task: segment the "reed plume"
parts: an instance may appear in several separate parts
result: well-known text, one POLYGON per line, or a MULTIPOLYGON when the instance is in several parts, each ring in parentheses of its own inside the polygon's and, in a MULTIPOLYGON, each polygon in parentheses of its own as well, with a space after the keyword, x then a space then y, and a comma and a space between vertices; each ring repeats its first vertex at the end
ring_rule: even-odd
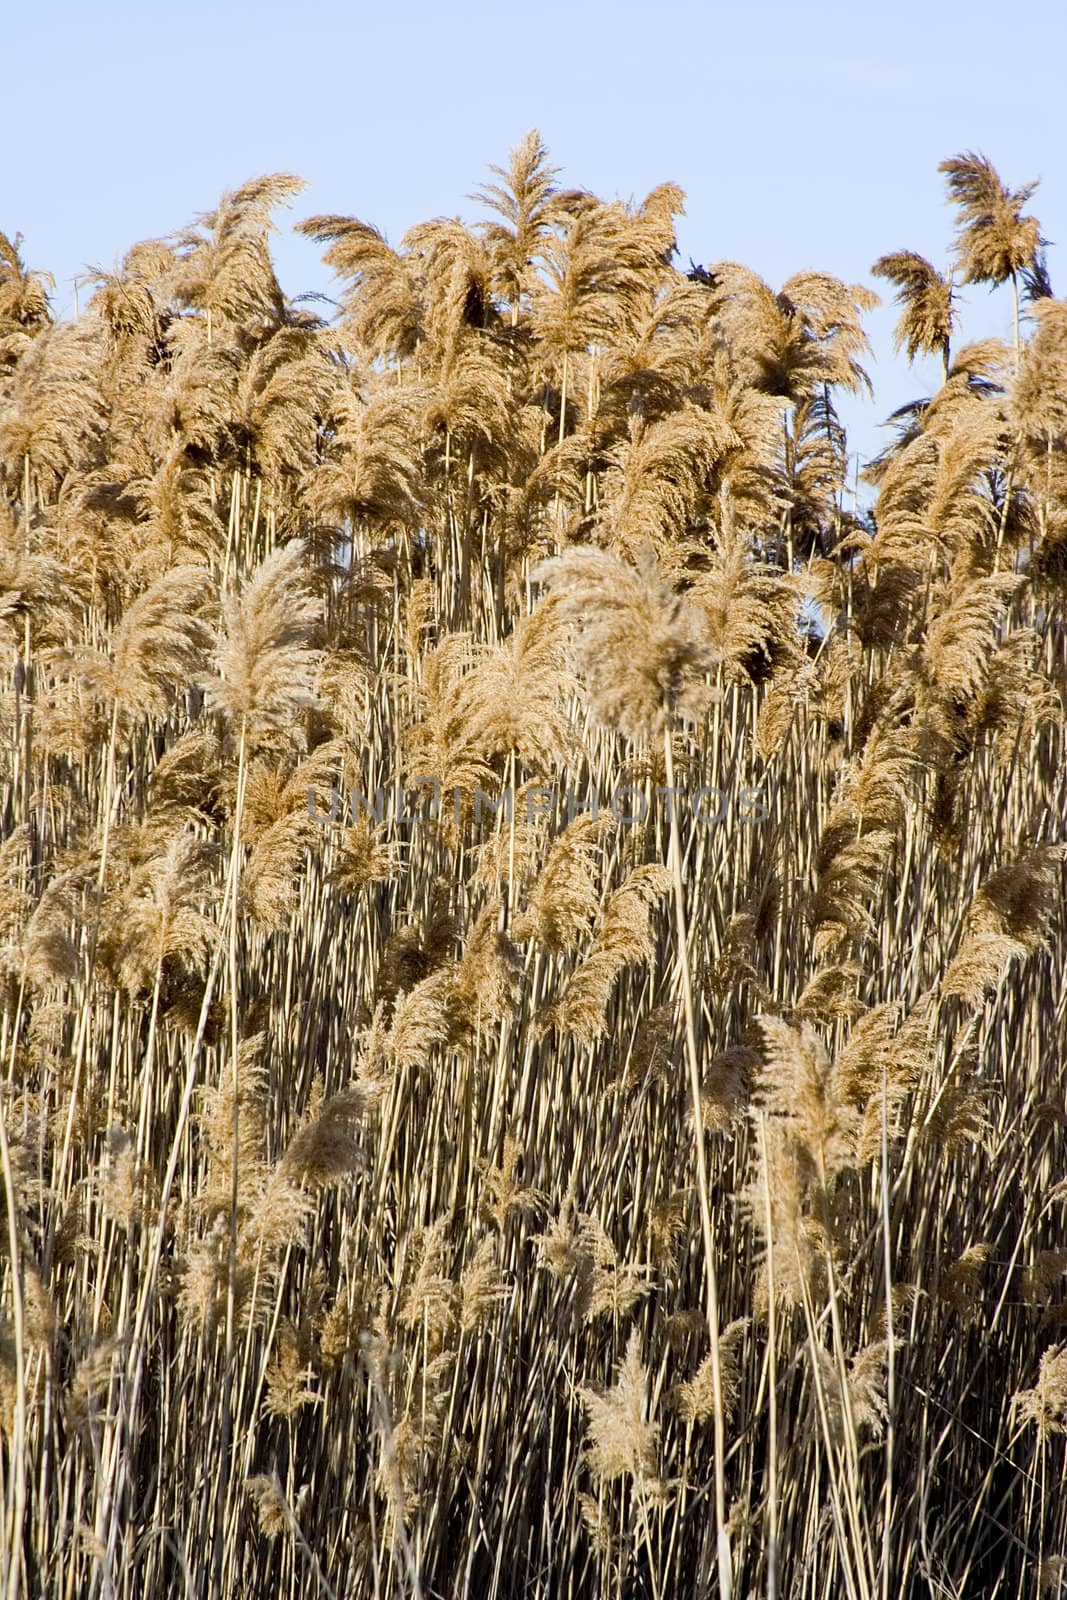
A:
POLYGON ((707 697, 701 680, 711 664, 712 652, 696 611, 673 592, 660 573, 653 549, 647 544, 639 554, 637 567, 596 548, 574 548, 539 569, 536 575, 557 601, 562 617, 576 628, 575 653, 578 672, 587 687, 596 715, 628 737, 645 738, 661 734, 673 716, 697 718, 707 697))
POLYGON ((235 730, 245 729, 250 748, 289 744, 299 729, 299 717, 317 704, 314 685, 318 659, 312 642, 322 603, 310 592, 301 541, 292 541, 267 557, 239 593, 225 598, 222 611, 223 629, 216 652, 215 671, 205 682, 208 706, 221 713, 235 730))
POLYGON ((903 349, 911 361, 924 354, 937 354, 941 356, 947 377, 952 335, 955 321, 952 286, 925 258, 912 251, 899 251, 880 258, 871 269, 874 274, 890 281, 897 289, 897 301, 903 308, 894 336, 897 347, 903 349))

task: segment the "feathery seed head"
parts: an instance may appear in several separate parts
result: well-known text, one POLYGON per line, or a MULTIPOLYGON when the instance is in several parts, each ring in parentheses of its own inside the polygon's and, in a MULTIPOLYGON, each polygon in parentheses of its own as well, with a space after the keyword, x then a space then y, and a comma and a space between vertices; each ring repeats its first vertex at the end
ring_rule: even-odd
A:
POLYGON ((222 714, 236 731, 243 727, 252 748, 291 743, 301 714, 317 705, 314 683, 319 657, 311 642, 322 613, 321 601, 311 593, 303 563, 304 545, 296 539, 270 554, 237 594, 227 597, 223 604, 223 630, 216 657, 216 672, 205 683, 208 705, 222 714))
POLYGON ((712 669, 714 653, 698 612, 675 594, 662 576, 652 547, 642 547, 636 568, 603 550, 576 546, 538 568, 532 577, 546 584, 557 600, 563 617, 573 625, 576 662, 599 720, 633 738, 648 738, 660 733, 677 715, 693 721, 700 717, 711 695, 702 679, 712 669))

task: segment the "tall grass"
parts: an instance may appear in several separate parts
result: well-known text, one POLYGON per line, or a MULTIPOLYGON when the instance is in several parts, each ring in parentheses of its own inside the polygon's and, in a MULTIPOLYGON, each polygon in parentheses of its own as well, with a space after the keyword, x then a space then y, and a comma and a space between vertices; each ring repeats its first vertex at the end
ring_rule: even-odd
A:
POLYGON ((339 215, 305 222, 342 282, 339 318, 328 326, 283 296, 270 261, 270 216, 300 188, 286 175, 250 182, 174 239, 137 244, 75 322, 53 322, 44 279, 0 240, 0 768, 2 1556, 6 1595, 628 1596, 1024 1596, 1061 1589, 1067 1552, 1065 1296, 1064 581, 1067 570, 1067 308, 1051 296, 1038 225, 982 156, 944 164, 959 224, 949 269, 902 250, 875 265, 902 298, 901 346, 943 357, 943 387, 902 414, 893 444, 868 470, 872 511, 849 495, 838 394, 865 388, 867 290, 807 271, 775 291, 735 262, 681 272, 672 263, 681 192, 666 184, 632 207, 561 188, 534 133, 484 192, 491 221, 420 223, 395 249, 370 225, 339 215), (957 283, 1012 289, 1016 345, 958 343, 957 283))

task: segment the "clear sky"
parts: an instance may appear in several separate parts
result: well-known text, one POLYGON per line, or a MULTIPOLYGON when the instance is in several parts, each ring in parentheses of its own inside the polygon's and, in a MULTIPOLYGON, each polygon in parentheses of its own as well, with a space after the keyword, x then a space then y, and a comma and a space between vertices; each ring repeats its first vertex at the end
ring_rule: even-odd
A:
MULTIPOLYGON (((861 0, 637 5, 632 3, 391 4, 283 5, 274 0, 191 0, 170 8, 148 0, 59 0, 53 5, 14 4, 3 20, 5 138, 0 156, 0 229, 23 232, 28 262, 55 272, 59 308, 73 305, 73 279, 88 265, 112 266, 135 240, 169 233, 212 207, 221 192, 263 172, 294 171, 310 185, 281 223, 277 255, 288 292, 329 289, 315 246, 288 233, 292 221, 314 212, 341 212, 373 222, 395 243, 410 224, 437 215, 478 215, 467 196, 531 125, 539 128, 566 182, 608 197, 639 198, 660 181, 676 181, 689 195, 680 235, 682 261, 741 260, 777 286, 795 270, 817 269, 873 285, 869 266, 886 251, 910 247, 945 265, 952 231, 937 162, 970 148, 988 155, 1010 187, 1041 179, 1032 205, 1049 240, 1053 287, 1067 295, 1067 0, 1032 0, 1026 8, 984 0, 868 4, 861 0)), ((854 445, 867 454, 879 447, 878 419, 934 381, 931 372, 910 373, 890 352, 891 309, 868 321, 876 349, 876 406, 845 408, 854 445)), ((1010 329, 1009 296, 971 289, 965 330, 977 336, 1010 329)))

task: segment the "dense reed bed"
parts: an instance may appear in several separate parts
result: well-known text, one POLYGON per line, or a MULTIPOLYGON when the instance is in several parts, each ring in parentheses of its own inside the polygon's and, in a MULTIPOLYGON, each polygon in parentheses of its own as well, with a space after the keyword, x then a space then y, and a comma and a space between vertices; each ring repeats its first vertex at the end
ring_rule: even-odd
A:
POLYGON ((486 221, 420 223, 394 249, 371 225, 340 215, 303 221, 339 280, 338 314, 325 321, 279 289, 269 250, 271 217, 300 191, 286 175, 250 182, 180 235, 135 246, 73 321, 53 321, 46 280, 0 239, 0 1079, 0 1411, 6 1596, 517 1596, 1020 1597, 1063 1589, 1067 1148, 1064 904, 1067 521, 1067 304, 1052 296, 1038 223, 981 156, 944 163, 956 234, 946 272, 904 250, 873 266, 900 298, 903 354, 941 356, 943 385, 904 411, 857 499, 837 403, 866 387, 868 289, 804 270, 776 291, 737 263, 679 268, 672 184, 629 206, 563 187, 533 133, 481 194, 486 221), (962 341, 957 290, 967 282, 1011 290, 1015 344, 962 341))

